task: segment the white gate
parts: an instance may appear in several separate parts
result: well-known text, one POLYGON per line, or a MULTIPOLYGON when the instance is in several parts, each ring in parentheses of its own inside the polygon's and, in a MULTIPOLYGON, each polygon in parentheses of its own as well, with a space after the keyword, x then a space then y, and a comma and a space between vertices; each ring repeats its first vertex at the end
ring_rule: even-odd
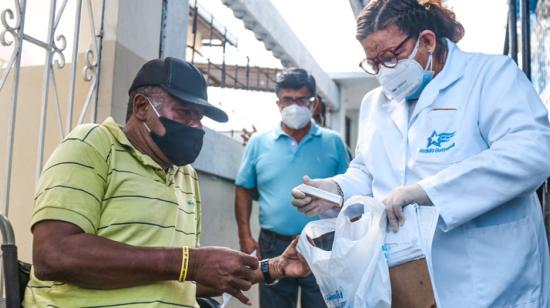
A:
MULTIPOLYGON (((12 213, 16 216, 9 220, 29 220, 36 183, 44 163, 44 159, 74 126, 84 122, 95 122, 96 118, 103 31, 105 0, 1 0, 0 5, 0 186, 1 213, 7 216, 12 213)), ((0 284, 0 295, 3 288, 0 284)))

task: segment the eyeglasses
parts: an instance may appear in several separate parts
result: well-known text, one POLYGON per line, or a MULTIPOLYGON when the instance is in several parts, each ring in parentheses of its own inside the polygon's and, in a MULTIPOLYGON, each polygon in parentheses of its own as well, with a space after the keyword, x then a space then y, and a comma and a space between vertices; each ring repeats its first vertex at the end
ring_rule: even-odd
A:
POLYGON ((400 43, 396 46, 392 48, 392 47, 380 52, 372 59, 366 58, 359 63, 359 65, 365 72, 369 74, 373 75, 377 75, 381 65, 388 68, 393 68, 397 66, 398 60, 396 52, 403 46, 405 42, 411 38, 410 34, 400 43))
MULTIPOLYGON (((154 102, 158 105, 159 103, 163 103, 169 100, 173 100, 175 103, 171 109, 171 114, 178 120, 183 122, 194 121, 201 121, 204 115, 204 109, 191 103, 186 102, 182 101, 178 101, 171 97, 157 97, 150 95, 148 98, 150 102, 154 102)), ((159 117, 160 115, 155 107, 155 111, 159 117)))
POLYGON ((202 120, 202 119, 204 115, 204 110, 197 108, 191 108, 179 106, 175 108, 175 110, 176 114, 182 118, 187 119, 202 120))
POLYGON ((282 104, 287 105, 294 104, 294 103, 300 106, 306 106, 313 102, 315 99, 315 97, 298 97, 294 98, 294 97, 285 96, 281 98, 280 97, 279 102, 282 104))

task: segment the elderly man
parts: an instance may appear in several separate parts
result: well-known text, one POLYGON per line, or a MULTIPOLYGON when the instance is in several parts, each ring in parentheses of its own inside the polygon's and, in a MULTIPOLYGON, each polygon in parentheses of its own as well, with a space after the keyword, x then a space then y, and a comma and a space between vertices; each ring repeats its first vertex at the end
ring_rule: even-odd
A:
MULTIPOLYGON (((276 87, 277 103, 282 116, 282 123, 272 131, 254 134, 247 145, 236 181, 236 194, 235 207, 241 250, 246 253, 256 250, 260 257, 273 257, 282 253, 296 235, 300 234, 306 223, 319 217, 309 218, 291 206, 291 189, 302 182, 303 176, 308 175, 315 178, 333 176, 345 171, 348 165, 348 158, 344 144, 337 133, 320 127, 312 121, 312 113, 318 103, 315 97, 316 85, 314 77, 301 68, 289 68, 277 75, 276 87), (258 243, 251 234, 250 222, 251 206, 257 191, 260 205, 260 222, 261 230, 258 243)), ((273 307, 296 307, 298 288, 301 287, 301 306, 305 308, 310 307, 325 307, 324 302, 314 277, 311 275, 305 278, 284 279, 276 285, 260 285, 260 304, 262 308, 273 307)))
POLYGON ((53 153, 43 171, 36 197, 32 219, 34 268, 24 299, 24 307, 112 307, 119 306, 162 307, 166 306, 197 307, 196 295, 216 295, 223 291, 231 293, 244 303, 250 303, 241 291, 249 289, 252 283, 286 275, 300 274, 309 270, 301 262, 292 246, 284 256, 270 260, 261 272, 257 258, 225 248, 217 247, 198 248, 199 244, 201 204, 196 172, 190 165, 201 151, 204 133, 201 123, 203 115, 218 121, 227 121, 227 114, 207 102, 206 83, 200 72, 189 63, 173 58, 147 62, 138 73, 129 91, 130 97, 125 127, 120 127, 110 117, 101 124, 86 124, 75 128, 53 153))

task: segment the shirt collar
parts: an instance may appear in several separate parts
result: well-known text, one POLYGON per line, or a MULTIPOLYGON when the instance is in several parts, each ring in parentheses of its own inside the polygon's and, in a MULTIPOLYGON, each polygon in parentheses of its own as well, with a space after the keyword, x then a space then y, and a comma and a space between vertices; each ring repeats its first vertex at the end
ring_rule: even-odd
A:
POLYGON ((449 86, 462 77, 464 73, 464 68, 467 63, 467 55, 460 50, 455 43, 448 39, 445 39, 447 46, 447 55, 444 67, 438 75, 434 79, 434 85, 441 90, 449 86))
MULTIPOLYGON (((306 139, 311 137, 312 136, 320 136, 321 134, 320 127, 312 120, 310 120, 311 124, 311 126, 308 132, 304 137, 303 140, 307 140, 306 139)), ((277 126, 273 132, 273 139, 278 140, 281 136, 285 136, 289 137, 289 136, 282 128, 282 123, 278 126, 277 126)))
POLYGON ((149 156, 141 152, 133 146, 122 129, 122 127, 117 123, 115 121, 112 117, 107 117, 101 125, 105 127, 118 142, 125 147, 129 149, 130 154, 136 158, 145 165, 153 167, 157 169, 162 169, 162 167, 149 156))

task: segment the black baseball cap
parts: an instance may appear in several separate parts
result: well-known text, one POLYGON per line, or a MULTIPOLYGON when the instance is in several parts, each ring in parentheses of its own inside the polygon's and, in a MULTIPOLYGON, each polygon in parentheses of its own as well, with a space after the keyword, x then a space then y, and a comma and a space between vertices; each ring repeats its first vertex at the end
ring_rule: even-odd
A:
POLYGON ((194 66, 190 63, 173 57, 168 57, 164 59, 155 59, 149 61, 143 65, 137 74, 129 90, 129 93, 140 87, 149 86, 159 86, 170 95, 183 102, 199 105, 205 107, 205 116, 219 122, 228 122, 228 115, 222 110, 214 106, 207 101, 207 84, 201 72, 194 66))

